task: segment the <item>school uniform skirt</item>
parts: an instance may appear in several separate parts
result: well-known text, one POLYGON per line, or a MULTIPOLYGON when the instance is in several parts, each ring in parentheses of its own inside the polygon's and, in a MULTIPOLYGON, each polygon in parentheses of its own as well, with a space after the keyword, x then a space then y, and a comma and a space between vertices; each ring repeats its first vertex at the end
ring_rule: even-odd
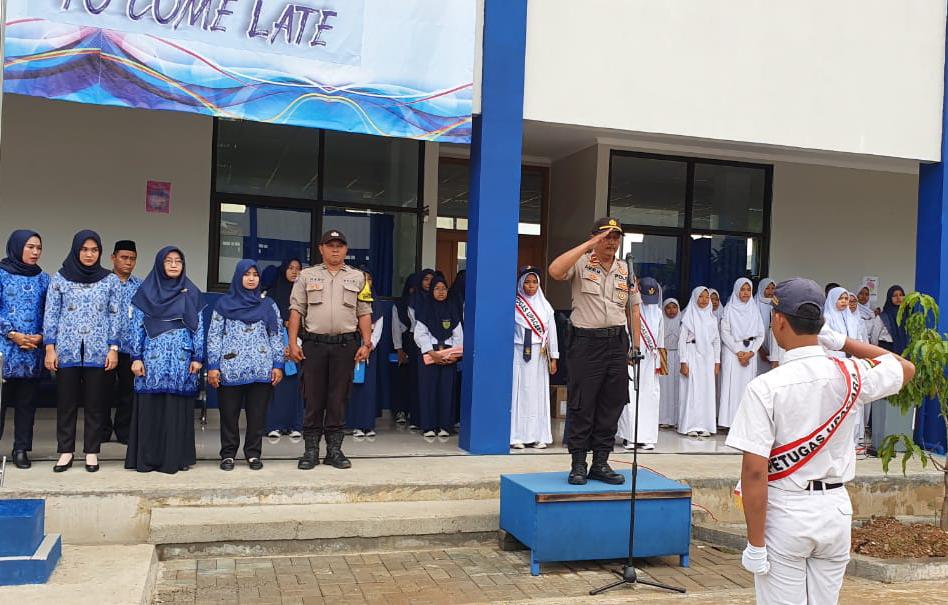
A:
POLYGON ((458 364, 442 365, 436 364, 426 365, 420 359, 418 363, 419 405, 418 420, 414 423, 423 431, 442 429, 453 433, 454 419, 454 404, 455 386, 458 379, 458 364))
POLYGON ((350 400, 346 414, 346 425, 349 429, 366 431, 375 429, 378 407, 377 403, 378 395, 378 371, 377 356, 373 353, 366 366, 364 383, 356 383, 352 385, 350 400))
POLYGON ((266 432, 277 431, 302 431, 304 406, 299 383, 299 375, 295 374, 290 376, 286 376, 274 389, 273 399, 267 413, 266 432))
POLYGON ((132 418, 124 468, 145 472, 155 471, 172 474, 196 464, 194 420, 195 397, 163 393, 136 393, 133 402, 132 418))

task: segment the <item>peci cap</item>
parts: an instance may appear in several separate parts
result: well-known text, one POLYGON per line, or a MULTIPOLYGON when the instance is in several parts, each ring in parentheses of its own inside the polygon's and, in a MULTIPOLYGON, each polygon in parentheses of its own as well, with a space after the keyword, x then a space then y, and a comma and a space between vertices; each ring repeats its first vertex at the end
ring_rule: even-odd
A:
POLYGON ((136 243, 131 240, 120 240, 115 243, 113 250, 113 254, 122 251, 137 252, 136 243))
POLYGON ((777 284, 772 298, 774 310, 786 315, 807 319, 822 319, 823 310, 825 302, 825 295, 822 287, 812 280, 800 277, 795 277, 777 284))
POLYGON ((340 241, 343 245, 348 245, 345 235, 341 231, 337 230, 329 230, 323 234, 320 240, 320 245, 325 245, 332 241, 340 241))
POLYGON ((615 231, 621 234, 623 231, 621 222, 614 218, 610 217, 604 217, 597 220, 594 225, 592 233, 597 234, 603 231, 609 230, 610 231, 615 231))
POLYGON ((661 289, 657 281, 651 277, 643 277, 639 282, 639 288, 644 304, 661 304, 661 289))

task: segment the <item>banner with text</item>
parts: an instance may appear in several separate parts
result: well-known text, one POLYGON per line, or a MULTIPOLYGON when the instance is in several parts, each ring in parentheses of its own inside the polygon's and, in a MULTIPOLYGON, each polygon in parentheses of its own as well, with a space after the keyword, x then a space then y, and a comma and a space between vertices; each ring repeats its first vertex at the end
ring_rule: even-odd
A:
POLYGON ((192 112, 222 117, 379 135, 462 143, 470 141, 471 127, 476 0, 8 0, 3 82, 5 92, 94 104, 192 112))

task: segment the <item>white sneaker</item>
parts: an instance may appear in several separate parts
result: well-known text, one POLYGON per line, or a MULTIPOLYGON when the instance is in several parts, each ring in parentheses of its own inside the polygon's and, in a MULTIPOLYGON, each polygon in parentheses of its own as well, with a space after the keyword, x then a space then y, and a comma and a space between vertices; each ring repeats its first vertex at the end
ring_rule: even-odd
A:
POLYGON ((409 424, 408 427, 409 430, 417 430, 419 427, 413 424, 409 424))
POLYGON ((298 439, 302 437, 302 433, 300 431, 294 430, 289 433, 289 437, 292 439, 298 439))
POLYGON ((431 430, 430 430, 423 433, 423 436, 427 438, 432 438, 436 436, 436 435, 435 431, 431 430))
POLYGON ((268 433, 267 436, 268 437, 272 439, 278 439, 282 436, 279 430, 273 430, 268 433))
POLYGON ((525 449, 525 445, 522 443, 516 442, 518 443, 515 443, 511 444, 511 448, 521 450, 525 449))
POLYGON ((370 438, 376 436, 376 431, 374 430, 370 430, 365 433, 365 436, 370 438))
POLYGON ((542 442, 536 442, 533 447, 536 449, 543 449, 547 448, 547 444, 546 444, 542 442))
POLYGON ((655 444, 647 443, 641 446, 642 451, 643 450, 654 450, 655 448, 655 444))
POLYGON ((624 449, 631 451, 636 449, 636 444, 632 442, 627 442, 623 445, 624 449))
POLYGON ((699 436, 698 432, 696 431, 691 431, 687 433, 687 436, 691 438, 698 438, 699 436))
POLYGON ((356 428, 353 432, 353 437, 356 438, 361 438, 365 436, 365 433, 361 430, 356 428))
POLYGON ((450 435, 451 434, 447 431, 443 429, 441 429, 440 431, 439 429, 438 436, 441 437, 449 437, 450 435))

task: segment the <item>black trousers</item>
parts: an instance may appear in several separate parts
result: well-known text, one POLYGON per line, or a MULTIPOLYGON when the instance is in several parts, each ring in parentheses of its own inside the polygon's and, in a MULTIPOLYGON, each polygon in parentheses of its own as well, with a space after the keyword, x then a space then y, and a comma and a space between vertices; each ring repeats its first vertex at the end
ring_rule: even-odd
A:
POLYGON ((246 422, 246 430, 244 440, 244 455, 247 460, 261 457, 262 441, 266 425, 267 411, 274 388, 268 383, 251 383, 251 384, 232 386, 221 386, 218 390, 220 417, 221 446, 220 455, 221 459, 236 457, 240 441, 239 422, 241 408, 245 408, 246 422))
POLYGON ((68 367, 59 369, 57 373, 57 431, 58 453, 74 453, 75 447, 77 414, 80 400, 84 405, 84 435, 83 454, 99 454, 104 424, 107 413, 106 409, 108 389, 114 380, 114 375, 103 368, 89 367, 68 367))
POLYGON ((131 355, 119 352, 118 365, 114 373, 114 388, 110 390, 111 402, 107 404, 102 441, 105 442, 109 441, 114 430, 117 441, 124 444, 128 442, 129 433, 132 415, 132 405, 134 394, 134 376, 131 370, 131 355), (113 421, 112 412, 113 406, 115 408, 113 421))
POLYGON ((345 424, 346 412, 352 384, 355 364, 354 359, 357 348, 356 342, 336 344, 323 344, 307 340, 303 346, 305 359, 302 364, 302 380, 305 409, 303 429, 304 436, 315 436, 342 431, 345 424))
POLYGON ((568 353, 569 373, 566 445, 569 451, 612 451, 618 424, 623 408, 629 401, 629 384, 627 358, 629 341, 624 329, 619 335, 605 338, 593 338, 576 334, 573 339, 568 353))
POLYGON ((2 387, 2 404, 0 404, 0 440, 3 436, 7 409, 14 408, 14 430, 13 451, 32 451, 35 410, 35 398, 39 388, 39 379, 23 378, 10 378, 5 381, 2 387))

